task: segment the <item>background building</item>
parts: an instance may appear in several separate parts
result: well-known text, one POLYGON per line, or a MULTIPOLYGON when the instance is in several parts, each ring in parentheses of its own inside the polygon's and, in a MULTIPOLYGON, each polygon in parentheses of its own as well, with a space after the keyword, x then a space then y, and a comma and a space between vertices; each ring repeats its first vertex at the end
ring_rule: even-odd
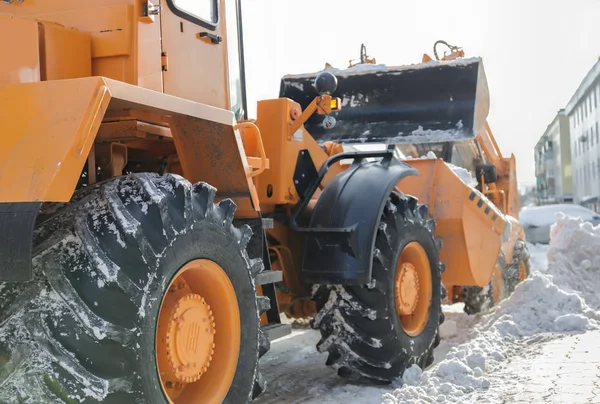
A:
POLYGON ((600 112, 599 108, 600 102, 600 59, 593 66, 582 81, 579 87, 566 106, 565 111, 569 119, 569 127, 571 138, 571 154, 573 178, 574 202, 596 211, 600 211, 600 137, 599 130, 600 112))
POLYGON ((535 147, 534 151, 537 199, 538 204, 556 203, 569 202, 573 202, 573 181, 571 159, 571 147, 569 125, 569 119, 564 109, 561 109, 547 128, 535 147))

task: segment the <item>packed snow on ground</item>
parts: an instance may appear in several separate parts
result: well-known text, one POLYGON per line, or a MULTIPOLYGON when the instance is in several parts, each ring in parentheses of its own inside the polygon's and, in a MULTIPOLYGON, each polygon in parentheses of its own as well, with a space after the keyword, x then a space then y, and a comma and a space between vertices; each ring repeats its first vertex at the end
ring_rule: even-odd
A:
MULTIPOLYGON (((517 354, 522 347, 533 342, 554 338, 565 334, 582 332, 600 328, 600 298, 597 291, 600 287, 600 227, 595 228, 579 219, 558 214, 557 223, 552 227, 550 244, 547 256, 548 266, 546 271, 533 270, 530 278, 518 285, 513 294, 490 313, 480 317, 471 333, 473 338, 450 349, 445 358, 425 372, 414 366, 407 370, 403 378, 404 385, 392 392, 383 394, 382 400, 383 404, 446 402, 477 402, 468 393, 486 390, 491 384, 486 375, 502 367, 506 358, 517 354)), ((447 325, 445 332, 454 335, 454 325, 447 325)), ((501 402, 501 397, 488 397, 489 402, 501 402)), ((456 325, 457 333, 466 331, 456 325)), ((506 388, 516 388, 509 384, 506 388)))

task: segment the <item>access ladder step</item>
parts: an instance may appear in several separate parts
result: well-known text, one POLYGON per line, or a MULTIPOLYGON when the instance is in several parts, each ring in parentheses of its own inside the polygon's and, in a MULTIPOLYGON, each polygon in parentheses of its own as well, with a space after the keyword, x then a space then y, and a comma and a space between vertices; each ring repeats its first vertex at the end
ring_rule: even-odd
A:
POLYGON ((265 270, 256 276, 256 283, 259 285, 264 285, 279 282, 281 282, 283 278, 282 275, 282 271, 276 270, 265 270))
POLYGON ((292 328, 291 324, 270 324, 260 327, 267 336, 271 342, 278 339, 288 335, 292 333, 292 328))

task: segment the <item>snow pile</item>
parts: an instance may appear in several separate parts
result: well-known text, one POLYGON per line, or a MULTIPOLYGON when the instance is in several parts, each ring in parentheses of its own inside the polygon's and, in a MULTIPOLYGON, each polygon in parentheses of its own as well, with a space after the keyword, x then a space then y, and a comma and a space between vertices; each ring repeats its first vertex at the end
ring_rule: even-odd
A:
POLYGON ((447 166, 468 186, 473 187, 477 186, 477 181, 473 176, 470 171, 464 168, 450 164, 451 163, 446 163, 447 166))
MULTIPOLYGON (((470 171, 462 167, 456 166, 450 163, 446 162, 445 163, 467 186, 473 187, 477 185, 477 180, 473 176, 470 171)), ((438 158, 433 151, 429 151, 426 155, 421 156, 419 159, 436 159, 438 158)), ((404 156, 403 160, 414 160, 415 158, 411 156, 404 156)))
POLYGON ((590 307, 578 293, 566 290, 552 282, 551 277, 535 271, 529 279, 518 286, 512 296, 500 305, 498 309, 483 319, 480 328, 484 330, 497 329, 503 339, 515 339, 521 337, 527 337, 546 332, 584 331, 589 328, 598 328, 598 323, 594 320, 599 320, 600 316, 590 307))
POLYGON ((558 214, 564 214, 576 218, 580 217, 585 220, 590 221, 595 216, 594 212, 582 206, 574 204, 554 204, 545 206, 525 207, 519 213, 519 220, 523 225, 544 226, 549 226, 556 222, 558 214))
POLYGON ((578 293, 586 302, 589 306, 596 310, 600 310, 600 226, 593 227, 591 223, 583 221, 579 218, 575 219, 558 212, 556 222, 551 228, 551 238, 548 256, 549 263, 547 272, 551 277, 554 283, 559 285, 566 290, 578 293))
MULTIPOLYGON (((490 383, 484 374, 501 366, 504 359, 517 353, 521 345, 529 338, 550 338, 557 333, 583 332, 587 330, 600 328, 600 314, 595 310, 600 308, 600 296, 593 291, 600 289, 600 226, 595 228, 579 219, 559 214, 557 223, 552 228, 547 271, 543 273, 533 268, 530 278, 517 286, 513 294, 490 313, 482 317, 473 333, 475 337, 469 341, 452 348, 440 363, 423 373, 414 365, 407 370, 403 378, 404 385, 391 393, 383 394, 383 404, 447 402, 469 402, 468 393, 488 388, 490 383)), ((463 334, 469 330, 460 330, 463 334)))
MULTIPOLYGON (((429 152, 425 155, 422 155, 419 159, 437 159, 437 158, 436 154, 432 151, 427 151, 429 152)), ((404 156, 403 160, 413 160, 417 159, 409 155, 410 156, 404 156)))

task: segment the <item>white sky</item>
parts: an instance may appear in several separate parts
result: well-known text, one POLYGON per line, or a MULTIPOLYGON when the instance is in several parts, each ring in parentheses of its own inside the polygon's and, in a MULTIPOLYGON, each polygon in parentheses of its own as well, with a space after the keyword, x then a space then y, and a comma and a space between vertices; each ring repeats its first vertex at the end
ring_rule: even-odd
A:
POLYGON ((348 60, 358 58, 361 43, 365 43, 369 55, 376 58, 378 63, 390 65, 418 63, 425 52, 433 57, 432 44, 439 39, 463 47, 467 56, 482 56, 491 94, 489 122, 504 154, 517 156, 518 181, 534 181, 533 147, 558 110, 564 107, 600 54, 600 0, 494 0, 423 0, 419 1, 397 0, 342 1, 338 0, 244 0, 243 4, 247 87, 250 117, 255 117, 256 100, 278 97, 280 79, 284 74, 319 71, 328 62, 339 68, 347 68, 348 60))

